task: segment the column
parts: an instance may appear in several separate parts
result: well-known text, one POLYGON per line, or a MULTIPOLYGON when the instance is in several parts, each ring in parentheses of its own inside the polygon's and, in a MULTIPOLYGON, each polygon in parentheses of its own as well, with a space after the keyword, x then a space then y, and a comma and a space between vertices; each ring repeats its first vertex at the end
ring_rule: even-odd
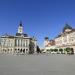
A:
POLYGON ((23 38, 23 47, 25 47, 25 40, 23 38))
POLYGON ((21 39, 19 39, 19 46, 21 46, 21 39))
POLYGON ((67 34, 67 43, 69 43, 69 36, 67 34))
POLYGON ((28 40, 26 40, 26 48, 28 45, 28 40))
POLYGON ((18 39, 16 39, 17 47, 18 45, 18 39))
POLYGON ((25 48, 26 46, 26 40, 24 40, 25 48))

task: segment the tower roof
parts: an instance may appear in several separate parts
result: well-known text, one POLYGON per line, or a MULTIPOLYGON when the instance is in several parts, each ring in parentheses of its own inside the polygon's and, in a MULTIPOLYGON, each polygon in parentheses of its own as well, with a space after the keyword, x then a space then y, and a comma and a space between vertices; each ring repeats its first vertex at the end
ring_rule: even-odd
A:
POLYGON ((72 27, 70 25, 66 23, 63 29, 63 31, 64 33, 66 29, 71 29, 72 31, 72 27))
POLYGON ((22 26, 22 22, 21 20, 19 26, 22 26))
POLYGON ((49 37, 45 37, 45 40, 49 39, 49 37))

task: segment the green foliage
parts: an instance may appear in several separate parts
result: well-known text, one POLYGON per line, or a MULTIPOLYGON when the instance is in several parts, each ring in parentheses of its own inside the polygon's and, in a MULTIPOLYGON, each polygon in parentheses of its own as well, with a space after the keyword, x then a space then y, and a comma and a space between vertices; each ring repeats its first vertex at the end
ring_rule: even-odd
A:
POLYGON ((51 52, 55 51, 53 50, 55 49, 50 49, 51 52))
POLYGON ((71 54, 74 54, 74 50, 75 49, 71 48, 71 54))
POLYGON ((41 53, 41 51, 38 45, 37 47, 37 51, 35 52, 40 53, 41 53))
POLYGON ((69 54, 74 54, 74 52, 73 48, 69 48, 69 47, 65 49, 68 55, 69 54))
POLYGON ((65 49, 67 50, 65 51, 70 52, 71 49, 69 47, 65 49))
POLYGON ((62 48, 58 50, 61 51, 59 52, 63 53, 63 49, 62 48))
POLYGON ((59 51, 57 50, 59 49, 54 49, 55 52, 59 51))
POLYGON ((34 52, 34 43, 30 43, 29 46, 29 54, 33 54, 34 52))

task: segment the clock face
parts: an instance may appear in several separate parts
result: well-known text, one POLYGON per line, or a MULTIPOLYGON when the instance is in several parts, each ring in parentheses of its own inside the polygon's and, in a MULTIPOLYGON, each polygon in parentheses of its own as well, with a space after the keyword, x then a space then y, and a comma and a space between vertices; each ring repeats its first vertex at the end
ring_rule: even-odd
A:
POLYGON ((22 27, 19 27, 18 32, 21 33, 22 33, 23 29, 22 27))

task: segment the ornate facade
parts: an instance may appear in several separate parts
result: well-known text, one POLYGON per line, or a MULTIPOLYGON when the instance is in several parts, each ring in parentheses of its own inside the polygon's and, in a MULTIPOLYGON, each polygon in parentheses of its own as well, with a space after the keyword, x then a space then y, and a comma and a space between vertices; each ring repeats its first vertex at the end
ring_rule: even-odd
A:
POLYGON ((4 53, 8 54, 6 53, 11 54, 27 54, 31 51, 36 52, 37 46, 37 42, 35 38, 34 37, 30 37, 26 34, 24 34, 23 29, 22 23, 20 23, 18 29, 18 31, 15 36, 10 35, 6 34, 1 36, 0 39, 0 53, 4 53), (31 46, 33 47, 30 47, 31 46))
POLYGON ((45 44, 45 50, 47 50, 47 49, 65 49, 65 48, 72 48, 74 50, 74 53, 75 53, 75 29, 73 29, 71 26, 68 25, 67 23, 66 26, 63 28, 63 32, 57 36, 56 38, 54 39, 55 43, 53 43, 53 45, 51 45, 50 41, 48 41, 48 39, 46 39, 44 42, 47 42, 47 44, 45 44), (47 41, 48 41, 48 42, 47 41))

